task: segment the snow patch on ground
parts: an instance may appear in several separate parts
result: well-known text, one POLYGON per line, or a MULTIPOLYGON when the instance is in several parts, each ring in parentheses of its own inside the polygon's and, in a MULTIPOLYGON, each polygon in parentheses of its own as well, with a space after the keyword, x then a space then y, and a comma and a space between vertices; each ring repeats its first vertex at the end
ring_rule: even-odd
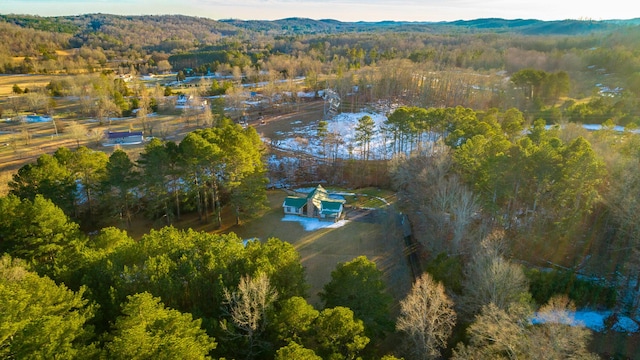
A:
MULTIPOLYGON (((342 113, 337 115, 328 121, 327 129, 329 133, 336 133, 342 136, 343 143, 337 145, 337 157, 345 159, 352 157, 359 157, 361 154, 361 148, 356 144, 355 137, 355 129, 360 119, 365 116, 370 116, 374 122, 376 134, 370 142, 370 158, 388 158, 390 154, 387 148, 388 143, 390 139, 385 139, 383 134, 380 131, 387 119, 385 115, 379 113, 365 112, 359 112, 357 113, 342 113), (352 154, 349 153, 349 145, 353 145, 352 154)), ((275 142, 274 145, 281 149, 309 154, 313 156, 320 157, 324 156, 323 152, 324 150, 320 140, 317 136, 317 123, 304 127, 298 128, 291 132, 278 134, 286 138, 275 142)), ((294 121, 290 124, 295 125, 302 123, 301 121, 294 121)))
POLYGON ((625 316, 621 316, 623 317, 619 317, 617 323, 613 326, 613 330, 620 332, 627 332, 631 333, 640 331, 640 326, 637 322, 630 318, 625 316))
MULTIPOLYGON (((566 318, 563 316, 561 322, 573 326, 583 326, 597 332, 601 332, 606 330, 605 322, 607 318, 611 316, 614 312, 608 311, 577 310, 579 311, 570 311, 566 312, 566 318)), ((634 333, 640 331, 640 325, 634 320, 626 316, 618 315, 616 323, 612 326, 612 330, 620 332, 634 333)), ((546 321, 540 314, 536 314, 532 320, 532 324, 542 323, 546 321)))
POLYGON ((344 226, 349 222, 346 220, 341 220, 337 222, 329 221, 322 221, 316 218, 309 218, 293 215, 285 215, 282 219, 282 221, 287 222, 297 222, 307 231, 314 231, 319 229, 328 228, 338 228, 344 226))
POLYGON ((260 239, 261 238, 254 237, 253 238, 243 239, 243 246, 245 247, 251 242, 258 241, 259 243, 260 239))

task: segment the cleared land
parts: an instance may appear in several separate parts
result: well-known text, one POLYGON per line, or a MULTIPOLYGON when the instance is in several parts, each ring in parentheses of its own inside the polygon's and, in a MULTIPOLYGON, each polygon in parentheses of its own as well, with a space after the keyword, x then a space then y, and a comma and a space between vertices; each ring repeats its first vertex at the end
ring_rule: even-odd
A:
MULTIPOLYGON (((349 261, 361 255, 375 261, 379 269, 383 271, 391 294, 399 301, 410 290, 411 276, 404 252, 404 244, 401 232, 397 229, 395 211, 382 211, 366 216, 364 221, 352 221, 338 229, 322 229, 307 233, 298 222, 281 222, 283 215, 281 205, 286 195, 285 191, 270 191, 268 195, 270 207, 260 218, 235 226, 233 216, 229 213, 223 213, 224 229, 214 230, 211 225, 201 223, 194 214, 186 214, 176 227, 207 231, 234 232, 243 238, 259 238, 263 240, 275 237, 292 244, 300 254, 310 288, 308 292, 310 303, 320 307, 318 293, 331 277, 331 273, 338 263, 349 261)), ((111 154, 114 148, 101 146, 101 137, 77 136, 63 132, 56 136, 56 130, 52 122, 27 124, 12 122, 0 122, 0 179, 2 183, 0 194, 7 192, 6 185, 12 173, 26 163, 34 161, 43 153, 52 153, 61 146, 73 148, 80 144, 111 154)), ((248 125, 255 127, 261 136, 274 139, 289 137, 293 127, 304 126, 323 118, 323 100, 314 100, 292 105, 287 108, 264 112, 262 121, 253 116, 248 125)), ((114 131, 141 130, 138 120, 134 118, 126 118, 101 125, 94 120, 83 120, 77 121, 86 128, 88 134, 102 132, 107 129, 114 131)), ((188 132, 194 130, 196 126, 186 126, 179 115, 158 115, 152 120, 171 124, 170 140, 178 141, 188 132)), ((38 85, 45 86, 53 76, 26 77, 18 84, 19 77, 12 76, 4 78, 0 86, 9 91, 16 82, 20 87, 38 85)), ((161 221, 154 222, 138 219, 128 231, 136 239, 150 229, 165 226, 161 221)), ((352 200, 356 206, 381 206, 380 202, 364 197, 352 200)), ((64 108, 70 113, 75 113, 77 105, 62 99, 57 105, 58 110, 64 108)), ((134 160, 142 149, 142 145, 122 147, 134 160)), ((69 124, 71 119, 64 117, 61 124, 69 124)))
MULTIPOLYGON (((306 270, 306 280, 309 285, 308 302, 321 309, 321 304, 318 293, 331 278, 331 273, 338 263, 349 261, 362 255, 375 262, 378 268, 383 271, 388 291, 394 298, 396 304, 409 292, 412 282, 411 271, 407 262, 405 245, 400 228, 397 223, 397 216, 392 205, 385 209, 377 210, 363 215, 361 211, 350 209, 347 213, 348 224, 334 229, 321 229, 307 232, 299 222, 282 221, 283 215, 282 204, 287 194, 284 190, 272 190, 268 192, 269 208, 258 218, 236 225, 228 226, 234 223, 233 215, 227 207, 222 213, 224 228, 215 230, 211 224, 204 224, 198 220, 196 214, 186 214, 175 226, 179 228, 216 233, 235 233, 243 239, 259 238, 262 242, 272 238, 277 238, 293 245, 300 255, 302 264, 306 270)), ((138 219, 128 234, 137 239, 152 228, 160 228, 165 224, 138 219)), ((361 197, 354 205, 373 202, 367 197, 361 197)), ((394 201, 391 197, 386 201, 394 201)))
POLYGON ((244 239, 257 237, 263 240, 274 237, 292 244, 300 254, 309 285, 309 302, 317 306, 321 306, 317 294, 331 278, 331 273, 338 263, 349 261, 362 255, 375 262, 380 270, 384 272, 390 294, 398 301, 409 291, 411 284, 411 276, 404 252, 404 243, 401 233, 397 230, 395 211, 381 211, 373 216, 374 222, 351 221, 345 226, 334 229, 324 229, 308 232, 297 222, 283 222, 282 202, 286 196, 285 191, 270 191, 268 195, 270 208, 264 215, 257 219, 238 226, 233 226, 223 231, 234 232, 244 239))
POLYGON ((69 78, 69 75, 50 75, 30 74, 10 75, 0 74, 0 96, 9 96, 13 94, 13 86, 18 85, 23 91, 26 87, 31 90, 38 88, 43 88, 49 84, 52 79, 60 79, 65 77, 69 78))

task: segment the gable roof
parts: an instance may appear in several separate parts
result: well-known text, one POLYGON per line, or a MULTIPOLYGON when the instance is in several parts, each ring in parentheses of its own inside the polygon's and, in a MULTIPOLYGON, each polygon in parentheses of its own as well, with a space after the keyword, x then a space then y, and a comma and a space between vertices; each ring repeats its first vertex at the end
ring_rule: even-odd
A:
POLYGON ((330 201, 323 201, 322 203, 322 207, 320 211, 320 213, 326 216, 337 216, 342 212, 343 208, 343 204, 342 202, 330 201))
POLYGON ((340 212, 345 201, 345 200, 331 198, 328 192, 319 184, 307 197, 307 201, 310 198, 316 208, 320 209, 322 213, 335 213, 340 212))
POLYGON ((310 201, 312 202, 314 207, 324 214, 336 214, 341 212, 344 204, 346 200, 332 198, 327 191, 320 184, 305 197, 289 196, 284 200, 283 205, 284 206, 294 207, 299 209, 302 208, 310 201))
POLYGON ((322 202, 330 199, 327 191, 320 185, 318 185, 315 189, 308 194, 307 199, 307 200, 311 199, 312 202, 316 208, 321 209, 322 207, 322 202))
POLYGON ((305 198, 290 196, 288 196, 285 200, 283 204, 283 206, 295 207, 296 208, 301 208, 307 203, 307 199, 305 198))
POLYGON ((339 201, 323 201, 322 204, 322 212, 339 212, 343 206, 343 202, 339 201))

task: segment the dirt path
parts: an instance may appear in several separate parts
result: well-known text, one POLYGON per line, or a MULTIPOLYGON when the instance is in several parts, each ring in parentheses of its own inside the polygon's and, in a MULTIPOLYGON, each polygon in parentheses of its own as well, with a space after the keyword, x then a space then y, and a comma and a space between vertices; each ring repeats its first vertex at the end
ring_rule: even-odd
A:
POLYGON ((324 102, 321 100, 313 100, 297 105, 292 105, 299 108, 296 110, 281 114, 269 115, 265 115, 262 121, 256 120, 249 122, 249 125, 255 127, 256 131, 263 137, 268 138, 275 139, 292 130, 292 122, 300 122, 295 126, 305 126, 313 122, 321 120, 324 114, 324 102))

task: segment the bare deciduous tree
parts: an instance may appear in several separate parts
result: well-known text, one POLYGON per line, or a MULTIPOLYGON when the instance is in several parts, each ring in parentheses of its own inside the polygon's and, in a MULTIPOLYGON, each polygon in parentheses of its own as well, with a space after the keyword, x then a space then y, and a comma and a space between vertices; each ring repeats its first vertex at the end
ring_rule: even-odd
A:
POLYGON ((442 152, 429 156, 414 155, 410 157, 398 156, 392 162, 392 174, 394 185, 398 190, 402 203, 407 213, 422 217, 414 222, 418 239, 426 248, 435 253, 445 252, 450 253, 461 253, 469 244, 463 240, 473 238, 473 217, 479 210, 479 204, 477 198, 469 188, 455 175, 449 174, 452 164, 450 154, 446 152, 442 152))
POLYGON ((39 91, 32 91, 25 95, 25 101, 29 111, 35 113, 42 110, 47 114, 50 107, 49 103, 51 99, 48 95, 43 92, 39 91))
POLYGON ((530 295, 528 293, 528 281, 521 267, 511 262, 504 257, 505 244, 503 240, 503 233, 495 232, 484 238, 479 248, 465 270, 465 277, 463 281, 464 295, 461 300, 461 308, 465 313, 474 314, 487 304, 493 304, 500 309, 507 309, 511 304, 526 301, 530 295))
POLYGON ((65 127, 65 133, 72 139, 76 141, 76 147, 79 148, 80 146, 80 142, 86 140, 88 131, 86 126, 76 121, 72 121, 65 127))
POLYGON ((478 359, 510 359, 529 358, 524 355, 526 347, 526 327, 528 323, 528 319, 531 314, 531 309, 523 304, 514 303, 506 309, 502 309, 492 303, 483 307, 481 312, 476 317, 474 322, 467 330, 470 340, 468 345, 459 344, 454 351, 453 359, 457 360, 478 359))
POLYGON ((245 102, 248 98, 248 94, 244 90, 242 86, 235 86, 227 91, 227 97, 225 98, 227 107, 231 108, 231 116, 234 120, 238 120, 242 118, 245 114, 246 106, 245 102))
POLYGON ((14 116, 18 116, 23 107, 25 103, 24 97, 20 96, 9 96, 6 101, 6 102, 13 112, 14 116))
POLYGON ((446 294, 443 285, 435 281, 428 273, 424 273, 414 284, 410 294, 400 303, 401 311, 396 324, 396 329, 406 334, 410 345, 406 348, 411 350, 416 359, 430 359, 440 357, 440 348, 446 348, 447 340, 451 334, 456 320, 456 314, 453 307, 453 302, 446 294))
MULTIPOLYGON (((110 97, 106 96, 100 96, 96 102, 95 114, 99 121, 102 126, 106 120, 111 118, 111 117, 118 116, 122 115, 122 110, 118 106, 110 97)), ((112 121, 109 119, 109 123, 112 121)))
POLYGON ((537 315, 537 319, 541 320, 542 324, 531 327, 528 345, 530 354, 536 354, 536 358, 543 360, 564 359, 598 359, 598 357, 588 351, 587 346, 591 338, 590 330, 582 326, 574 326, 571 312, 575 311, 575 306, 566 295, 562 295, 551 298, 548 303, 540 308, 537 315), (545 349, 545 352, 539 352, 538 349, 545 349))
POLYGON ((636 309, 640 308, 640 298, 634 295, 640 290, 640 257, 636 255, 640 252, 640 196, 640 175, 637 170, 638 159, 633 157, 624 157, 620 156, 614 164, 609 188, 604 197, 613 220, 616 225, 617 239, 612 244, 612 251, 627 253, 625 265, 626 281, 622 290, 626 292, 626 297, 632 301, 629 305, 636 309))
POLYGON ((435 184, 434 195, 432 202, 435 206, 429 210, 433 213, 438 214, 446 214, 453 233, 452 240, 448 250, 451 252, 460 252, 463 238, 467 235, 468 228, 472 221, 474 215, 480 208, 477 198, 471 190, 460 181, 456 175, 448 177, 443 177, 435 184))
POLYGON ((252 358, 256 353, 260 352, 260 345, 259 336, 266 327, 267 318, 266 313, 277 297, 277 293, 270 284, 269 277, 263 273, 253 278, 246 276, 242 277, 236 291, 224 290, 224 296, 227 306, 228 313, 236 330, 235 332, 224 323, 222 325, 230 334, 239 337, 244 337, 248 344, 245 350, 248 358, 252 358))
POLYGON ((532 309, 524 303, 513 303, 503 310, 493 303, 483 307, 481 313, 476 317, 474 322, 468 329, 469 345, 458 344, 454 352, 452 359, 458 360, 493 359, 581 359, 594 360, 599 358, 595 355, 589 352, 587 348, 590 337, 590 331, 582 326, 570 325, 572 321, 569 311, 576 309, 566 296, 560 296, 551 299, 548 304, 540 308, 537 315, 538 324, 531 324, 532 309))
POLYGON ((143 134, 152 136, 152 129, 150 129, 148 116, 150 112, 150 100, 151 100, 146 91, 142 91, 139 98, 139 102, 138 107, 136 110, 136 118, 140 123, 143 130, 143 134))

